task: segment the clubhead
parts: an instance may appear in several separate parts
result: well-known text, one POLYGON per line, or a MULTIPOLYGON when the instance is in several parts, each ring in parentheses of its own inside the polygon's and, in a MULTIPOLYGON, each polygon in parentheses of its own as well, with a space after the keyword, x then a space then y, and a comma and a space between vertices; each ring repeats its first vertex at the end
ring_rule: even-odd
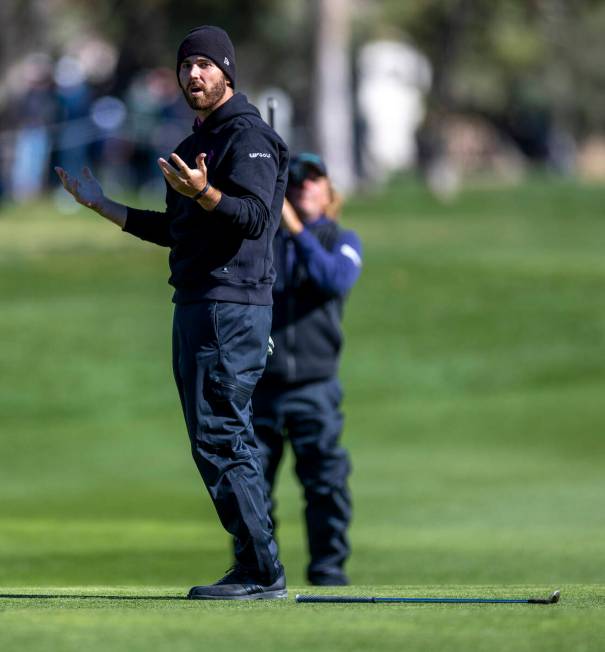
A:
POLYGON ((558 603, 560 599, 560 590, 556 590, 550 595, 549 602, 552 604, 558 603))

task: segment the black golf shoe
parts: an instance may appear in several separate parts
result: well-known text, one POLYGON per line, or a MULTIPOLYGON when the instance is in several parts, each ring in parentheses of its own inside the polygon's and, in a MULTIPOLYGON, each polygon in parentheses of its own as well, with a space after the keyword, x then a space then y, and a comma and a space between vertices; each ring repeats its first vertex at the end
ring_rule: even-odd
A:
POLYGON ((260 581, 251 574, 248 570, 236 565, 220 580, 213 585, 195 586, 191 588, 188 595, 188 599, 207 600, 245 600, 278 599, 287 597, 286 582, 284 570, 281 564, 278 576, 268 583, 260 581))

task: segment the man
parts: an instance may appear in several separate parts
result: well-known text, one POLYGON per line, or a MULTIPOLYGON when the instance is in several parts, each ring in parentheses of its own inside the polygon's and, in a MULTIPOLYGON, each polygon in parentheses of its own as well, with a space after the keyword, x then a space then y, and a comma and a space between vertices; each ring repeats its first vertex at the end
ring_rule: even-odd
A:
POLYGON ((287 194, 282 216, 282 227, 274 240, 274 256, 278 277, 274 288, 274 312, 272 332, 275 350, 253 396, 254 426, 262 456, 267 492, 271 496, 284 446, 284 436, 288 436, 296 461, 296 473, 304 489, 305 513, 310 560, 307 570, 307 580, 313 585, 344 585, 349 583, 343 566, 350 553, 347 532, 351 515, 351 504, 347 481, 350 468, 347 452, 339 445, 343 422, 340 409, 342 394, 337 373, 342 340, 341 323, 344 300, 361 272, 361 244, 355 232, 341 229, 334 219, 336 198, 323 161, 314 154, 304 153, 291 160, 287 194))
POLYGON ((286 146, 243 95, 235 92, 235 59, 233 46, 226 32, 214 26, 202 26, 191 31, 180 45, 177 56, 177 76, 185 98, 197 115, 194 131, 167 160, 160 158, 158 163, 167 183, 165 213, 134 209, 107 199, 97 181, 86 167, 81 178, 73 177, 61 168, 56 169, 66 189, 83 204, 120 226, 124 231, 170 249, 170 283, 174 286, 173 369, 189 434, 193 457, 225 529, 234 537, 236 564, 217 584, 192 587, 188 596, 193 599, 262 599, 286 597, 285 575, 277 553, 251 421, 251 395, 265 365, 271 324, 272 285, 275 277, 272 261, 272 241, 279 224, 287 177, 288 155, 286 146))

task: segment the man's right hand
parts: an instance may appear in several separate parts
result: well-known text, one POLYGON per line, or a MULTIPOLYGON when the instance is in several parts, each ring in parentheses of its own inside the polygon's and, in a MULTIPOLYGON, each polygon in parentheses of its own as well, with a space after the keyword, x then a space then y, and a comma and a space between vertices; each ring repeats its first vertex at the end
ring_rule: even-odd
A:
POLYGON ((84 167, 81 178, 77 177, 71 176, 61 167, 54 167, 64 187, 75 199, 79 203, 95 211, 118 226, 123 229, 125 225, 127 217, 127 207, 110 199, 105 197, 101 186, 88 167, 84 167))
POLYGON ((79 203, 98 212, 102 212, 102 207, 105 201, 105 197, 101 186, 88 167, 84 167, 82 173, 82 177, 71 176, 62 167, 54 167, 64 187, 75 199, 79 203))

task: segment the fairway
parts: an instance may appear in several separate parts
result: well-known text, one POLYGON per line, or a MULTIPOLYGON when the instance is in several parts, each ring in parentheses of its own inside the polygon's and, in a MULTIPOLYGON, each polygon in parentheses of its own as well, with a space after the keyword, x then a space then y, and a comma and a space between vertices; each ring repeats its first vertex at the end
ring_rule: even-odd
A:
POLYGON ((304 586, 305 549, 301 521, 302 502, 287 459, 280 476, 278 497, 279 541, 289 581, 290 599, 264 603, 198 603, 180 599, 191 585, 214 580, 230 565, 229 545, 194 468, 171 371, 170 352, 171 313, 166 250, 137 241, 89 212, 61 216, 49 202, 0 210, 0 650, 308 650, 550 650, 602 651, 605 638, 605 485, 603 472, 605 457, 605 188, 539 178, 512 189, 470 188, 448 206, 439 203, 413 181, 403 181, 382 195, 357 198, 346 207, 344 223, 359 232, 364 245, 364 270, 347 306, 342 376, 345 389, 345 442, 353 458, 354 521, 352 531, 351 588, 322 592, 355 595, 467 597, 546 597, 553 589, 562 589, 558 605, 296 605, 294 594, 320 592, 304 586))

